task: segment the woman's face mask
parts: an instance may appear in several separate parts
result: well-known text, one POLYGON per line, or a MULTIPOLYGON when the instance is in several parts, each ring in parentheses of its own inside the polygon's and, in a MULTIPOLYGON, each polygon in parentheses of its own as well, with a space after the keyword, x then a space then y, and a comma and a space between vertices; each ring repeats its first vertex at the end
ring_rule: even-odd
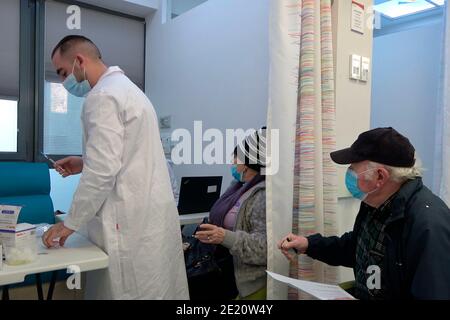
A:
POLYGON ((231 169, 232 176, 238 181, 240 182, 244 182, 243 172, 241 173, 239 173, 237 169, 237 165, 236 164, 232 166, 231 169))
POLYGON ((378 187, 371 191, 366 193, 361 190, 358 185, 358 176, 372 170, 376 170, 378 168, 374 168, 367 170, 366 170, 358 174, 352 169, 348 168, 346 173, 345 182, 346 186, 348 190, 354 198, 364 201, 367 197, 370 194, 374 192, 378 189, 378 187))
POLYGON ((90 84, 86 78, 86 71, 84 68, 84 80, 80 82, 79 83, 74 75, 74 70, 76 59, 75 59, 73 64, 72 73, 64 80, 63 85, 68 92, 75 96, 80 97, 84 97, 90 92, 91 88, 90 84))

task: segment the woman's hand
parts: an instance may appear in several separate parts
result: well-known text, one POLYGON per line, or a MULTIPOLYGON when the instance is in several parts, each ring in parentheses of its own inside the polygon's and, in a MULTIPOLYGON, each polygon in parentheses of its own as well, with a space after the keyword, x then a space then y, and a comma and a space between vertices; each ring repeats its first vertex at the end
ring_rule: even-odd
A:
POLYGON ((197 233, 193 236, 203 243, 212 244, 220 244, 223 242, 225 235, 225 231, 223 228, 210 224, 202 224, 201 223, 200 228, 202 231, 195 232, 197 233))

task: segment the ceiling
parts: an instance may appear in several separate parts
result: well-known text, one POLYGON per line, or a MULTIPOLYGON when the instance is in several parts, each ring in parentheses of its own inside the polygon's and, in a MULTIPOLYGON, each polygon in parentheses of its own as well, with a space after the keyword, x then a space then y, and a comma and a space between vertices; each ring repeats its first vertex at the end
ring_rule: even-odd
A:
POLYGON ((445 0, 374 0, 374 7, 375 11, 381 13, 384 18, 393 19, 400 19, 408 16, 417 15, 433 11, 442 11, 442 6, 445 0))

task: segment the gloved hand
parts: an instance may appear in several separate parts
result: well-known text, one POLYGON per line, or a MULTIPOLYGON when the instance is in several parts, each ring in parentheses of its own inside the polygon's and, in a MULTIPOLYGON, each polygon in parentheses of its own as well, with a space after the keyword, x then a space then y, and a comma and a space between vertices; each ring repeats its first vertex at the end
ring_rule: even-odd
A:
POLYGON ((60 246, 64 246, 66 240, 74 231, 64 226, 63 222, 59 222, 61 223, 58 223, 53 226, 43 234, 42 239, 43 243, 49 248, 53 247, 59 244, 60 246))

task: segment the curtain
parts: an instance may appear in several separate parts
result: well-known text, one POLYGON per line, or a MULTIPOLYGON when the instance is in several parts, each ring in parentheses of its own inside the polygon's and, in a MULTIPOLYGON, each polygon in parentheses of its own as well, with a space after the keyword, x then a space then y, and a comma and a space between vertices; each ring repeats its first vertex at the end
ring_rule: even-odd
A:
POLYGON ((444 43, 442 55, 442 70, 440 87, 439 102, 437 113, 436 140, 435 151, 434 182, 433 191, 439 195, 444 200, 449 207, 450 205, 450 168, 448 165, 448 159, 450 159, 450 102, 449 98, 450 90, 450 20, 450 7, 447 0, 445 5, 444 16, 444 43))
MULTIPOLYGON (((319 232, 325 235, 335 235, 337 231, 336 212, 337 208, 336 169, 330 158, 330 152, 335 150, 335 122, 334 77, 331 12, 331 0, 308 0, 286 1, 272 0, 271 17, 271 61, 269 115, 268 123, 270 128, 280 128, 280 153, 282 157, 280 172, 268 178, 268 212, 268 268, 273 271, 285 274, 295 278, 330 283, 337 283, 337 269, 313 260, 305 256, 300 256, 297 262, 290 265, 287 273, 288 266, 272 244, 289 232, 306 236, 319 232), (277 190, 275 195, 271 190, 277 190)), ((278 284, 268 281, 268 298, 283 298, 284 293, 278 284)), ((289 299, 309 298, 293 290, 289 290, 289 299)))

